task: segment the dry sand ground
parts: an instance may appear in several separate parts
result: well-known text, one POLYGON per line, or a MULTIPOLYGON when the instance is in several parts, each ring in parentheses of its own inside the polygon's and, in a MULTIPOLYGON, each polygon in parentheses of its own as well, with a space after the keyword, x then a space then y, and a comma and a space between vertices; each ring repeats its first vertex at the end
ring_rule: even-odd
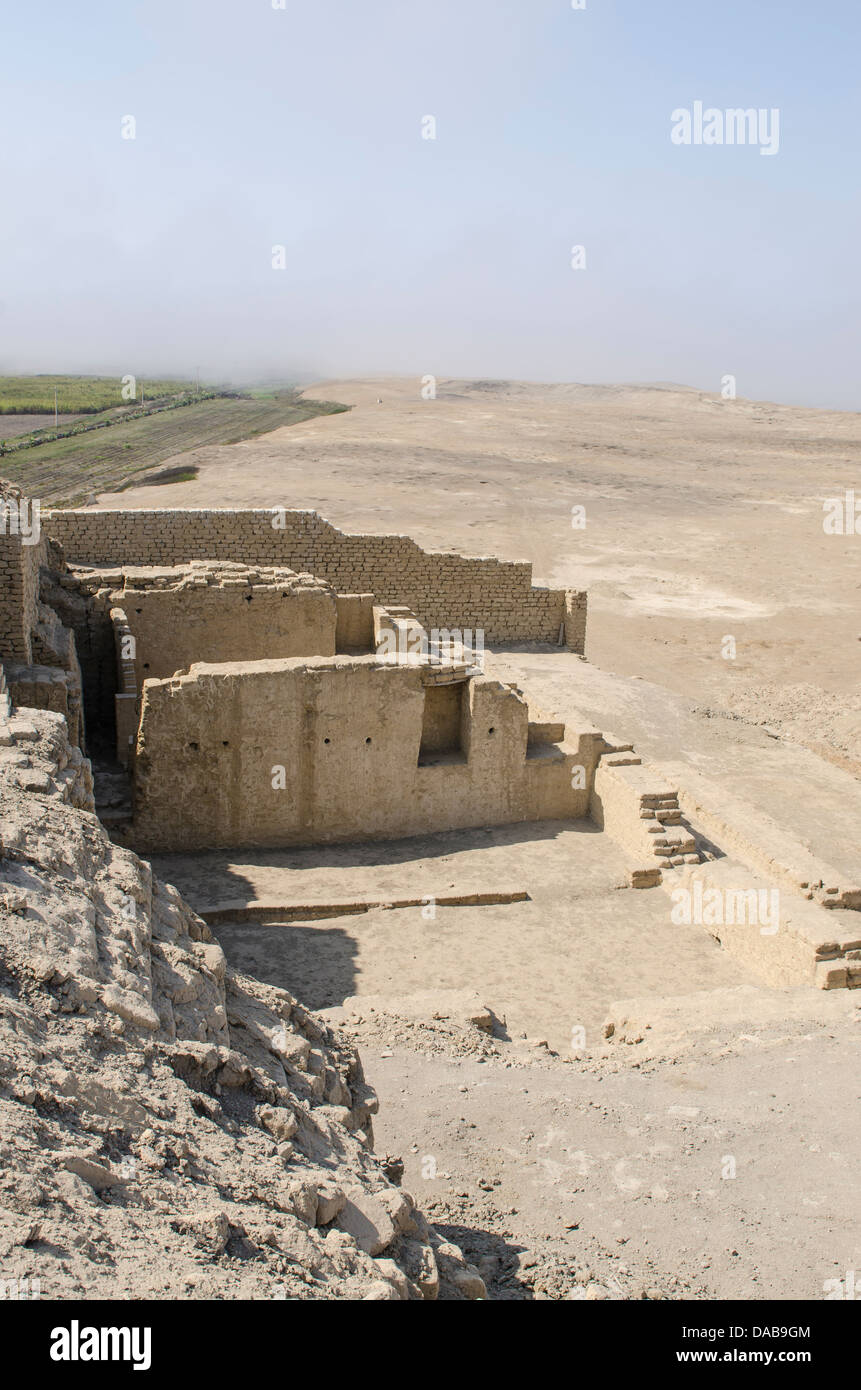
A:
POLYGON ((394 998, 427 988, 456 989, 467 983, 514 1035, 541 1036, 560 1052, 568 1051, 573 1027, 584 1027, 590 1046, 598 1042, 610 1002, 636 993, 655 996, 746 982, 743 966, 722 952, 703 927, 681 933, 670 921, 670 901, 664 893, 628 889, 626 862, 610 840, 590 823, 543 822, 532 825, 449 833, 390 844, 324 847, 298 852, 209 853, 198 856, 157 855, 152 861, 158 875, 175 885, 195 908, 232 899, 263 899, 284 904, 367 899, 381 901, 508 888, 525 890, 529 900, 494 906, 438 906, 432 919, 419 907, 384 909, 292 925, 214 926, 226 952, 249 973, 270 983, 290 978, 295 993, 312 1009, 331 1007, 356 994, 394 998))
MULTIPOLYGON (((823 1298, 823 1283, 861 1265, 854 1197, 858 1180, 858 996, 764 989, 697 929, 670 930, 666 895, 620 889, 622 870, 600 835, 530 826, 528 834, 503 831, 306 854, 160 857, 157 870, 198 902, 258 895, 296 902, 448 885, 525 884, 530 903, 441 909, 432 923, 411 908, 288 925, 218 927, 229 956, 323 1008, 360 996, 340 1017, 354 1034, 381 1097, 377 1146, 404 1155, 406 1184, 484 1267, 494 1297, 638 1296, 823 1298), (491 1039, 469 1024, 380 1011, 380 998, 458 985, 477 990, 508 1026, 491 1039), (608 1008, 618 1024, 613 1042, 603 1042, 599 1025, 608 1008), (586 1027, 586 1051, 570 1053, 570 1028, 586 1027), (561 1055, 529 1045, 540 1037, 561 1055)), ((748 800, 855 879, 861 862, 860 535, 826 536, 821 502, 861 486, 858 416, 720 399, 683 388, 587 387, 440 381, 436 401, 422 401, 416 380, 318 383, 309 394, 355 405, 349 414, 320 418, 238 446, 198 450, 196 481, 100 498, 106 506, 312 506, 344 530, 410 533, 421 545, 533 560, 536 581, 590 590, 589 665, 551 648, 491 653, 490 666, 575 727, 580 716, 635 743, 643 754, 705 775, 748 800), (571 529, 573 505, 586 505, 586 530, 571 529), (735 660, 720 656, 726 635, 736 638, 735 660)))
POLYGON ((574 731, 586 720, 620 740, 633 741, 639 755, 662 766, 672 782, 690 786, 704 778, 719 789, 712 800, 720 810, 722 793, 741 800, 756 815, 774 820, 797 844, 808 847, 819 860, 829 863, 848 881, 861 879, 861 780, 833 759, 826 760, 792 740, 795 730, 775 716, 751 722, 715 702, 696 703, 653 682, 616 676, 557 648, 535 647, 486 653, 485 670, 505 681, 514 680, 549 717, 563 720, 574 731))
MULTIPOLYGON (((405 1154, 405 1183, 433 1220, 482 1269, 494 1298, 571 1297, 572 1285, 592 1283, 609 1298, 654 1297, 822 1300, 825 1282, 858 1268, 857 1184, 859 1180, 857 1098, 861 1041, 844 1021, 786 1017, 764 1024, 761 1000, 752 1002, 746 1022, 721 1023, 728 1000, 718 998, 709 1034, 700 1035, 670 1062, 639 1060, 637 1047, 584 1063, 551 1058, 529 1064, 516 1060, 437 1054, 417 1034, 370 1037, 362 1024, 354 1032, 381 1096, 376 1145, 405 1154), (436 1158, 436 1176, 427 1178, 426 1156, 436 1158)), ((687 1009, 686 1027, 704 1023, 701 995, 687 1009)))

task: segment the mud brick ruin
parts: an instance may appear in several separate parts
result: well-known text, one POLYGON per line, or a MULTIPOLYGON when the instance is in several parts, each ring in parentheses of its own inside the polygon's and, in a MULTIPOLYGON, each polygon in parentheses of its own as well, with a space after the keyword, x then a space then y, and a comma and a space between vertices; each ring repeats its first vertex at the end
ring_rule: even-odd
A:
POLYGON ((855 987, 861 984, 861 890, 821 864, 782 864, 741 825, 722 843, 708 817, 699 820, 695 795, 643 763, 631 746, 583 722, 569 728, 542 715, 525 692, 484 671, 470 644, 476 632, 488 643, 527 642, 563 645, 583 655, 586 631, 586 594, 533 587, 530 564, 423 550, 407 537, 345 535, 312 511, 48 511, 37 545, 7 529, 0 539, 0 656, 4 705, 0 741, 10 774, 26 777, 27 710, 51 710, 66 719, 70 742, 104 769, 119 795, 98 809, 115 842, 141 853, 218 848, 274 848, 401 838, 438 831, 549 820, 590 822, 624 852, 631 886, 719 895, 733 906, 714 933, 768 983, 855 987), (783 891, 780 922, 773 930, 750 918, 747 907, 777 887, 783 891))

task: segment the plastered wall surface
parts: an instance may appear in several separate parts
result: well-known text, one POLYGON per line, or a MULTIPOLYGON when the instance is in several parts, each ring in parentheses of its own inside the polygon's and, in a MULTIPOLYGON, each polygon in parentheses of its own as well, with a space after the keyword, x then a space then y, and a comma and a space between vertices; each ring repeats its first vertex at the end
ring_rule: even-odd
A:
POLYGON ((129 573, 120 598, 134 642, 135 665, 138 687, 148 678, 167 677, 197 662, 218 662, 335 654, 337 612, 336 597, 328 586, 286 575, 277 582, 230 580, 166 588, 138 587, 133 572, 129 573))
POLYGON ((198 561, 187 566, 161 567, 116 566, 63 573, 53 589, 53 601, 64 622, 73 631, 82 670, 87 703, 97 725, 108 729, 114 717, 115 697, 124 691, 124 681, 117 678, 121 639, 110 618, 113 608, 123 610, 124 634, 132 637, 133 689, 138 690, 146 677, 171 675, 196 661, 261 659, 267 656, 334 654, 340 603, 326 582, 288 570, 231 563, 198 561))
POLYGON ((136 762, 132 843, 136 849, 273 846, 402 837, 438 829, 585 815, 589 791, 573 791, 571 770, 579 755, 575 746, 542 747, 540 757, 527 756, 528 712, 525 702, 506 686, 488 678, 471 679, 463 697, 463 760, 419 767, 425 699, 421 668, 381 662, 372 657, 197 665, 187 675, 145 683, 136 762))
POLYGON ((423 551, 409 536, 350 535, 342 532, 311 510, 207 510, 51 511, 42 518, 48 533, 63 545, 68 560, 83 564, 176 565, 195 560, 231 560, 246 564, 279 565, 321 577, 340 593, 373 593, 379 602, 408 605, 426 627, 482 627, 488 640, 538 640, 556 642, 563 627, 568 645, 581 652, 585 634, 585 595, 533 587, 530 563, 466 557, 452 552, 423 551))

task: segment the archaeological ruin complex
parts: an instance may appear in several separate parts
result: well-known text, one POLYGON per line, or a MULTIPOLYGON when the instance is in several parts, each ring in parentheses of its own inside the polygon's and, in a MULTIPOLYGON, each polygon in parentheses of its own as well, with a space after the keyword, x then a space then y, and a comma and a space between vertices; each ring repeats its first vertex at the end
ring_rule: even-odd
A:
MULTIPOLYGON (((98 813, 115 842, 138 852, 268 849, 400 839, 443 831, 553 821, 587 825, 623 852, 633 887, 724 895, 735 907, 720 923, 720 943, 770 984, 861 985, 861 889, 822 866, 782 864, 752 838, 720 834, 680 787, 643 761, 632 747, 583 720, 570 727, 541 713, 525 691, 484 669, 485 644, 549 643, 585 654, 586 594, 533 586, 530 564, 423 550, 407 537, 343 534, 313 511, 267 510, 61 510, 43 513, 38 540, 9 523, 0 536, 0 664, 3 703, 0 749, 9 777, 27 777, 27 710, 51 710, 66 718, 70 740, 95 763, 98 813), (745 906, 779 885, 788 904, 774 929, 751 920, 745 906), (98 799, 100 781, 113 795, 98 799)), ((27 503, 13 488, 4 488, 7 522, 27 503)))

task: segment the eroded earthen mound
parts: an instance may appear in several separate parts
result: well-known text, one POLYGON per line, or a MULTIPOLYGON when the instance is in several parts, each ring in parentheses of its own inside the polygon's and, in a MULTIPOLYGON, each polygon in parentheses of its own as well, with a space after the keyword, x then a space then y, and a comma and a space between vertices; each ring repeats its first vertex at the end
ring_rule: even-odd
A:
POLYGON ((210 1297, 407 1299, 485 1296, 482 1281, 457 1250, 428 1225, 407 1194, 391 1181, 372 1151, 371 1117, 378 1106, 356 1052, 287 993, 233 971, 204 922, 134 854, 111 843, 93 811, 89 765, 69 744, 62 716, 29 710, 10 722, 7 746, 0 748, 0 1244, 4 1278, 40 1280, 42 1298, 210 1297))

